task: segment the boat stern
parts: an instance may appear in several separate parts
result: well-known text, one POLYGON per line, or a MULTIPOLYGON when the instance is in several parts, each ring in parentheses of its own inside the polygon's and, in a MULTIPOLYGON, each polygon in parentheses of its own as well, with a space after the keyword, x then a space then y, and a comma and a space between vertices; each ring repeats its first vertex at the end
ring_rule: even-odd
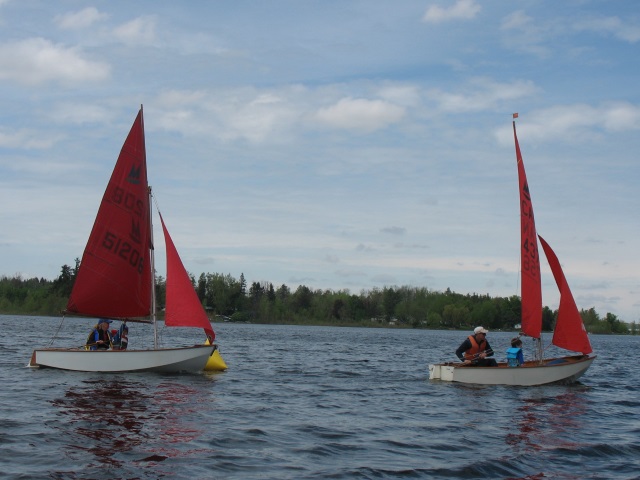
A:
POLYGON ((32 368, 39 368, 40 366, 36 361, 36 350, 34 350, 31 357, 29 362, 27 365, 27 367, 32 368))
POLYGON ((455 367, 451 365, 447 364, 429 364, 429 379, 434 380, 453 381, 455 367))

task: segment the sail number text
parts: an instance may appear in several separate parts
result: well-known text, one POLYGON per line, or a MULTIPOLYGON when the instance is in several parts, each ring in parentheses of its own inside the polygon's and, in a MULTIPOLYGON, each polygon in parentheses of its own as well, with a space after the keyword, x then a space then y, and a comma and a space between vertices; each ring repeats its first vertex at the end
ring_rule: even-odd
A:
POLYGON ((534 216, 532 207, 527 194, 527 200, 521 201, 521 219, 522 241, 521 247, 522 251, 521 262, 522 260, 522 271, 534 278, 539 277, 539 260, 537 244, 537 237, 534 216))
POLYGON ((111 252, 129 263, 132 267, 137 268, 138 273, 142 273, 144 269, 144 258, 137 249, 137 248, 127 241, 120 238, 114 233, 107 231, 103 239, 102 246, 111 252))
POLYGON ((126 191, 123 188, 117 187, 113 191, 111 197, 111 201, 115 204, 123 207, 127 210, 131 212, 140 217, 143 217, 144 209, 144 203, 135 195, 131 193, 126 191))

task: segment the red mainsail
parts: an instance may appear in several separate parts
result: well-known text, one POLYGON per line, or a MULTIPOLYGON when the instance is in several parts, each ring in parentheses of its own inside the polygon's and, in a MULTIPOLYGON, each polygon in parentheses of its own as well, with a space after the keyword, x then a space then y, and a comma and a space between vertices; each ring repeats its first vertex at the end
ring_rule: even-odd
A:
POLYGON ((542 318, 542 302, 540 264, 534 215, 528 183, 517 137, 515 122, 513 122, 513 127, 518 171, 520 198, 521 235, 521 290, 522 316, 521 320, 522 330, 526 335, 535 338, 539 338, 541 334, 542 318))
POLYGON ((592 348, 580 314, 558 259, 555 253, 544 239, 540 236, 538 236, 548 261, 560 293, 560 303, 552 343, 557 346, 564 349, 584 354, 588 354, 592 352, 592 348))
POLYGON ((182 262, 163 220, 162 215, 160 215, 166 245, 167 265, 166 296, 165 325, 169 326, 190 327, 202 327, 211 343, 215 338, 215 334, 195 291, 194 287, 182 262))
POLYGON ((143 117, 142 107, 134 122, 123 146, 101 202, 80 266, 72 292, 67 305, 67 311, 94 317, 110 317, 121 318, 146 316, 150 314, 152 281, 150 262, 150 213, 143 117))

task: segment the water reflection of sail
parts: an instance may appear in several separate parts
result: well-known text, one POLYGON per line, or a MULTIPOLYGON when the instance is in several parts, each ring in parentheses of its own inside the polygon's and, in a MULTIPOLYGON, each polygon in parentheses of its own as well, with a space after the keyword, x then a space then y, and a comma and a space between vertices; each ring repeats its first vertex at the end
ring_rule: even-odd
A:
POLYGON ((508 445, 514 448, 523 447, 528 451, 541 449, 540 442, 541 441, 539 427, 539 421, 536 412, 539 402, 534 399, 525 399, 523 403, 517 410, 520 418, 514 418, 513 426, 513 430, 508 433, 505 440, 508 445))
POLYGON ((513 429, 506 436, 506 444, 514 448, 522 448, 529 452, 533 450, 545 450, 559 448, 575 449, 581 445, 576 439, 582 438, 581 431, 583 427, 582 417, 586 410, 579 398, 579 392, 569 390, 558 395, 544 396, 533 395, 522 400, 522 405, 518 408, 511 427, 513 429))
MULTIPOLYGON (((86 473, 88 469, 114 468, 127 470, 135 463, 137 468, 146 466, 155 468, 154 472, 158 473, 158 463, 170 458, 186 458, 211 452, 209 448, 194 448, 194 443, 207 432, 198 407, 206 401, 205 396, 210 391, 178 382, 163 382, 152 386, 146 383, 132 382, 122 378, 113 380, 93 379, 69 388, 63 397, 52 401, 62 416, 66 417, 65 421, 51 425, 59 425, 60 435, 66 437, 66 454, 86 473)), ((163 475, 172 476, 171 467, 163 465, 163 475)))
POLYGON ((72 427, 72 432, 64 432, 71 440, 67 443, 70 455, 74 456, 74 451, 92 453, 96 461, 103 466, 117 467, 123 465, 114 452, 125 452, 133 450, 139 445, 147 441, 147 435, 144 430, 150 396, 145 394, 141 384, 120 380, 87 380, 81 385, 74 386, 66 391, 64 398, 52 400, 52 404, 58 407, 60 415, 69 416, 68 424, 72 427))
POLYGON ((154 396, 154 401, 163 413, 155 425, 156 432, 154 434, 161 444, 153 450, 155 454, 164 456, 165 458, 188 457, 196 453, 211 452, 208 448, 203 449, 193 448, 193 442, 202 437, 206 430, 202 421, 202 411, 198 409, 204 401, 202 390, 178 383, 161 383, 158 387, 154 396), (185 449, 186 444, 189 448, 185 449))

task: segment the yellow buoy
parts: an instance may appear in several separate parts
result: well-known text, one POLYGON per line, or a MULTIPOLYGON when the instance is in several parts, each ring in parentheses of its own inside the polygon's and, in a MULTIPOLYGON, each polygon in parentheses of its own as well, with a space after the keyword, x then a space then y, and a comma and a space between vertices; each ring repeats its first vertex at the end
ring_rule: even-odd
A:
MULTIPOLYGON (((205 371, 223 371, 228 368, 225 362, 221 356, 218 349, 216 348, 208 360, 204 368, 205 371)), ((207 338, 206 345, 211 344, 207 338)))

